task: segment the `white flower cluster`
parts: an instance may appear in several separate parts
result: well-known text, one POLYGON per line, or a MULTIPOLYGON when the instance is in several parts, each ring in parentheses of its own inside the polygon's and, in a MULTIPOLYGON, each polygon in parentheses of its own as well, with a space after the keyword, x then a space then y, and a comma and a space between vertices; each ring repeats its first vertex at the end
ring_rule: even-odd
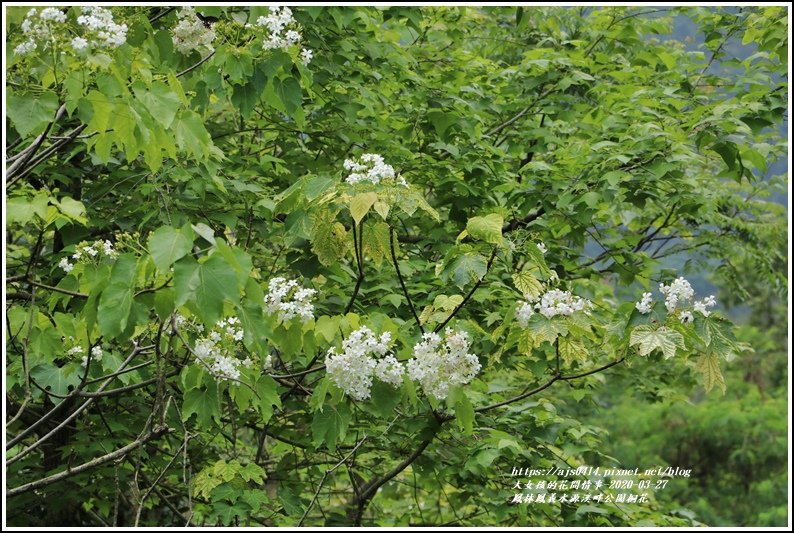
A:
POLYGON ((674 312, 679 305, 687 303, 694 295, 694 290, 689 282, 684 277, 679 277, 669 285, 661 283, 659 287, 660 292, 665 296, 665 305, 669 313, 674 312))
POLYGON ((282 277, 277 277, 270 280, 268 287, 269 291, 265 296, 266 310, 272 314, 278 312, 279 321, 285 322, 299 316, 304 323, 314 319, 314 306, 311 299, 317 292, 317 290, 300 287, 296 280, 288 280, 282 277))
POLYGON ((181 54, 188 54, 194 50, 199 50, 205 48, 212 50, 212 44, 216 37, 215 30, 211 27, 206 27, 196 14, 194 8, 186 6, 181 9, 177 15, 179 21, 176 26, 172 29, 172 38, 174 46, 181 54))
POLYGON ((84 37, 78 37, 72 40, 72 45, 77 51, 87 47, 98 48, 113 49, 125 43, 128 29, 127 24, 118 24, 114 21, 113 16, 110 10, 102 7, 89 7, 82 7, 82 13, 77 19, 78 24, 84 27, 86 31, 84 37))
POLYGON ((332 381, 348 395, 359 401, 364 400, 370 397, 370 391, 374 377, 395 387, 399 386, 402 382, 404 371, 403 365, 392 355, 388 353, 392 341, 390 332, 385 332, 378 337, 365 325, 350 334, 348 338, 343 341, 342 353, 337 353, 333 347, 328 350, 326 360, 326 368, 327 374, 332 381))
POLYGON ((203 333, 204 329, 204 325, 196 320, 194 319, 190 319, 179 313, 174 314, 174 326, 179 330, 189 330, 194 331, 198 333, 203 333))
POLYGON ((644 292, 641 300, 635 304, 635 308, 642 314, 648 314, 652 309, 653 304, 652 293, 648 292, 644 292))
MULTIPOLYGON (((74 346, 67 351, 67 355, 79 355, 84 353, 84 350, 81 346, 77 345, 78 346, 74 346)), ((69 338, 73 340, 71 337, 69 338)))
POLYGON ((710 295, 702 300, 694 302, 693 305, 694 310, 699 312, 707 318, 711 313, 707 308, 716 306, 716 300, 714 295, 710 295))
POLYGON ((534 312, 537 311, 548 319, 558 315, 570 316, 576 312, 582 312, 589 313, 593 303, 586 299, 574 295, 569 291, 563 291, 559 289, 549 289, 538 298, 527 298, 527 301, 521 303, 516 311, 516 317, 518 322, 521 327, 526 327, 534 312))
POLYGON ((414 346, 413 353, 413 358, 407 362, 408 378, 419 382, 426 394, 432 396, 438 400, 445 400, 452 386, 468 384, 482 368, 476 355, 469 352, 470 343, 466 332, 458 331, 446 328, 444 341, 436 332, 429 332, 424 334, 421 341, 414 346))
MULTIPOLYGON (((103 356, 103 351, 100 345, 92 347, 91 353, 93 361, 98 362, 102 360, 103 356)), ((88 357, 84 355, 81 360, 81 366, 86 367, 88 363, 88 357)), ((80 348, 80 353, 82 353, 82 348, 80 348)))
MULTIPOLYGON (((660 292, 665 296, 665 305, 669 314, 673 314, 679 309, 678 317, 682 323, 689 323, 693 321, 694 317, 691 311, 680 309, 684 306, 688 305, 694 296, 694 290, 689 282, 684 277, 679 277, 668 285, 661 283, 659 287, 660 292)), ((703 316, 707 317, 712 313, 707 309, 716 305, 716 300, 714 295, 710 295, 702 300, 693 302, 692 309, 702 314, 703 316)), ((651 311, 653 304, 652 294, 649 291, 643 294, 641 301, 635 304, 636 309, 641 313, 646 314, 651 311)))
MULTIPOLYGON (((245 334, 239 320, 236 316, 218 321, 208 335, 197 340, 193 349, 196 359, 219 381, 228 380, 239 381, 241 374, 240 367, 249 368, 253 366, 253 361, 249 356, 243 360, 239 359, 236 355, 245 334)), ((265 363, 268 367, 271 360, 269 356, 265 363)))
POLYGON ((82 241, 77 247, 75 253, 71 256, 75 263, 69 262, 68 258, 64 257, 59 261, 58 266, 67 273, 72 271, 76 262, 85 262, 85 260, 96 259, 104 256, 108 258, 114 258, 118 256, 118 252, 115 250, 112 242, 108 240, 96 241, 91 244, 82 241))
POLYGON ((387 184, 397 184, 408 187, 408 183, 401 175, 397 174, 392 166, 385 163, 384 158, 378 154, 367 153, 362 155, 358 160, 354 159, 346 159, 344 163, 344 168, 351 172, 345 181, 350 184, 356 184, 367 181, 377 185, 382 181, 387 184))
MULTIPOLYGON (((268 16, 260 16, 256 22, 257 26, 266 28, 269 33, 263 44, 265 49, 279 49, 287 50, 294 46, 299 46, 302 40, 302 37, 298 30, 297 24, 293 17, 291 9, 287 7, 270 6, 268 16)), ((305 66, 309 64, 313 56, 312 51, 306 48, 302 48, 300 53, 302 62, 305 66)))
POLYGON ((66 22, 66 14, 59 9, 52 7, 41 9, 40 13, 36 8, 30 9, 21 25, 22 32, 26 36, 27 40, 15 47, 14 52, 17 55, 26 55, 36 50, 38 45, 53 42, 62 30, 57 26, 66 22))

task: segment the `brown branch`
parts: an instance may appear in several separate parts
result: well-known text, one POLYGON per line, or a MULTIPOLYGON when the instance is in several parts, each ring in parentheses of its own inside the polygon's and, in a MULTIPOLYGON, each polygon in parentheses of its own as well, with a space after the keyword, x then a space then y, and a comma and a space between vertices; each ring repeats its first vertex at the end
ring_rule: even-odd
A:
POLYGON ((473 295, 480 286, 490 270, 498 250, 498 246, 494 246, 494 248, 486 266, 486 272, 475 284, 460 303, 455 308, 445 320, 432 330, 437 333, 442 330, 451 319, 457 315, 457 314, 473 295))
POLYGON ((612 362, 592 370, 579 374, 568 376, 563 376, 559 373, 554 375, 549 381, 535 388, 503 401, 477 408, 475 408, 475 412, 485 412, 500 407, 514 403, 536 394, 546 389, 558 381, 567 381, 577 379, 595 374, 622 363, 626 359, 623 357, 618 360, 612 362))
POLYGON ((307 507, 297 525, 298 527, 302 526, 311 509, 314 505, 325 482, 330 474, 331 474, 338 468, 347 462, 348 459, 355 454, 361 445, 367 440, 368 436, 365 434, 363 437, 348 454, 333 466, 325 471, 310 503, 307 507))
POLYGON ((394 230, 392 226, 389 226, 390 236, 389 234, 390 244, 390 250, 393 263, 402 289, 416 323, 423 335, 425 332, 407 289, 404 279, 400 270, 395 251, 394 242, 394 230))
POLYGON ((6 490, 6 497, 11 497, 36 489, 46 486, 61 480, 81 473, 124 456, 147 442, 171 431, 171 429, 162 426, 155 429, 146 435, 115 451, 82 464, 74 468, 68 468, 65 471, 13 488, 6 490))
MULTIPOLYGON (((10 465, 18 461, 33 451, 61 430, 94 402, 95 397, 91 397, 53 429, 16 455, 6 460, 6 466, 10 465)), ((139 353, 137 346, 126 359, 121 364, 116 372, 123 370, 139 353)), ((102 392, 111 382, 113 378, 112 376, 102 384, 97 392, 102 392)), ((21 437, 18 435, 12 442, 17 442, 21 437)), ((7 448, 13 445, 9 442, 7 448)))
POLYGON ((212 52, 195 64, 176 74, 176 77, 180 77, 194 70, 200 66, 214 56, 217 50, 213 50, 212 52))

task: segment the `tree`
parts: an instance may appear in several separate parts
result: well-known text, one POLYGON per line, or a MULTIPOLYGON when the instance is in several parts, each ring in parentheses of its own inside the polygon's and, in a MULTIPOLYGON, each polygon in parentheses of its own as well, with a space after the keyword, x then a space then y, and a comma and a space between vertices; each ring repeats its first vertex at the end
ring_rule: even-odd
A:
POLYGON ((557 412, 556 403, 581 399, 616 376, 673 383, 686 393, 698 378, 706 389, 724 388, 720 361, 743 352, 729 321, 663 258, 685 254, 690 264, 716 267, 726 288, 738 284, 733 257, 741 253, 771 282, 787 287, 780 265, 787 236, 784 218, 766 199, 786 178, 767 176, 767 165, 786 152, 774 127, 786 111, 787 18, 784 8, 702 9, 601 8, 222 8, 71 8, 9 8, 7 191, 7 493, 10 524, 404 525, 409 524, 691 524, 650 501, 646 505, 516 504, 512 466, 571 468, 599 458, 599 429, 557 412), (706 36, 702 51, 663 38, 677 14, 689 16, 706 36), (748 61, 725 59, 726 46, 738 38, 759 48, 748 61), (731 77, 713 73, 715 61, 737 70, 731 77))

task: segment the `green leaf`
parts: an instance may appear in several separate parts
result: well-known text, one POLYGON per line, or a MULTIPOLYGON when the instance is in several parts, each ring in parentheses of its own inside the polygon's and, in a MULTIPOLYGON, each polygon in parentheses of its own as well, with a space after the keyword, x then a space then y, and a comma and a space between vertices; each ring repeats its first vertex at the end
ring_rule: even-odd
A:
POLYGON ((536 298, 539 296, 543 289, 541 282, 535 278, 532 274, 526 271, 515 273, 512 277, 515 286, 525 297, 536 298))
MULTIPOLYGON (((49 363, 45 363, 37 366, 31 370, 31 376, 39 386, 56 394, 61 396, 65 396, 80 383, 80 372, 75 371, 74 365, 68 365, 63 367, 59 367, 49 363)), ((61 399, 52 397, 55 404, 60 403, 61 399)))
POLYGON ((539 346, 544 342, 554 343, 558 336, 567 334, 567 327, 560 321, 553 319, 548 319, 539 314, 535 314, 531 318, 527 329, 533 337, 535 346, 539 346))
POLYGON ((165 273, 169 272, 172 264, 186 255, 191 251, 194 236, 192 231, 189 227, 181 228, 175 228, 168 226, 164 226, 152 233, 148 241, 148 249, 157 267, 161 272, 165 273))
POLYGON ((29 135, 38 135, 45 129, 46 125, 55 119, 55 115, 59 107, 57 94, 49 91, 38 94, 22 93, 18 95, 8 95, 6 102, 6 112, 8 117, 21 137, 25 138, 29 135))
POLYGON ((196 113, 190 110, 184 110, 179 115, 176 121, 175 132, 176 142, 180 149, 190 154, 197 159, 203 159, 208 158, 212 144, 211 138, 204 125, 202 118, 196 113))
POLYGON ((380 267, 384 259, 390 256, 390 248, 389 244, 390 234, 389 228, 387 224, 381 221, 378 221, 367 226, 363 239, 363 251, 365 255, 372 259, 376 267, 380 267))
POLYGON ((484 277, 487 272, 487 262, 486 258, 479 254, 473 253, 465 253, 456 256, 444 270, 444 278, 449 279, 450 275, 455 284, 460 288, 462 288, 469 283, 478 281, 484 277))
POLYGON ((381 418, 389 420, 395 417, 395 407, 401 403, 401 394, 392 386, 377 380, 373 384, 371 390, 371 398, 367 405, 381 418))
POLYGON ((381 201, 376 201, 374 205, 375 211, 381 216, 383 220, 387 220, 390 209, 389 204, 381 201))
POLYGON ((277 78, 272 78, 265 89, 264 96, 266 102, 278 110, 283 112, 292 117, 300 106, 302 101, 302 91, 298 82, 295 78, 289 77, 284 80, 277 78))
POLYGON ((158 81, 154 81, 148 90, 143 84, 137 83, 133 85, 133 91, 137 99, 141 101, 153 118, 163 126, 167 128, 171 126, 178 111, 182 104, 180 97, 176 94, 165 83, 158 81))
POLYGON ((321 340, 321 336, 326 342, 331 343, 334 341, 338 332, 338 318, 330 316, 322 315, 316 321, 314 330, 317 340, 321 340))
POLYGON ((571 365, 574 361, 581 362, 585 361, 588 355, 588 351, 580 339, 572 339, 568 337, 561 337, 559 340, 559 354, 567 366, 571 365))
POLYGON ((433 126, 438 137, 443 140, 447 140, 445 134, 448 129, 458 121, 459 117, 456 115, 439 110, 431 110, 427 115, 429 120, 433 126))
POLYGON ((193 310, 207 326, 211 326, 218 321, 222 314, 225 301, 237 302, 239 295, 237 275, 234 268, 219 254, 215 254, 202 263, 197 263, 192 257, 188 256, 176 262, 174 266, 174 286, 177 306, 184 304, 189 301, 194 304, 193 310))
POLYGON ((378 199, 377 194, 373 192, 366 192, 364 193, 360 193, 353 197, 350 203, 350 213, 356 224, 360 224, 361 221, 378 199))
POLYGON ((100 298, 97 315, 97 320, 101 334, 109 339, 117 338, 126 328, 131 309, 133 297, 133 291, 129 283, 122 282, 109 284, 103 291, 100 298))
POLYGON ((351 413, 345 404, 341 404, 334 406, 325 404, 320 411, 315 412, 311 427, 312 431, 313 444, 316 447, 324 442, 330 452, 334 454, 338 442, 343 442, 351 417, 351 413))
POLYGON ((710 352, 700 356, 696 362, 696 368, 703 378, 703 386, 708 393, 715 385, 719 387, 724 395, 726 390, 726 385, 720 370, 717 354, 710 352))
POLYGON ((273 407, 281 408, 281 399, 278 393, 278 386, 274 379, 262 374, 258 379, 254 386, 259 397, 259 410, 261 417, 260 423, 265 423, 269 421, 273 413, 273 407))
POLYGON ((256 83, 251 82, 243 85, 234 85, 231 100, 232 104, 239 110, 244 119, 249 119, 257 105, 260 96, 262 92, 261 87, 258 87, 256 83))
POLYGON ((217 386, 214 381, 210 381, 206 388, 194 388, 187 391, 184 395, 183 400, 182 415, 183 421, 187 421, 194 413, 197 417, 197 423, 200 428, 210 428, 213 420, 220 422, 219 400, 217 386))
POLYGON ((462 388, 457 388, 457 393, 453 392, 450 396, 454 407, 456 419, 458 426, 464 433, 469 435, 473 433, 475 417, 475 412, 473 406, 466 395, 462 388))
POLYGON ((493 244, 501 244, 502 240, 502 228, 504 223, 503 216, 493 213, 488 215, 475 217, 468 220, 466 230, 472 238, 493 244))
POLYGON ((337 264, 341 258, 345 257, 350 247, 347 232, 344 226, 335 220, 335 215, 326 209, 319 209, 312 215, 311 242, 311 247, 312 251, 317 257, 321 264, 327 266, 331 266, 337 264))
POLYGON ((118 337, 127 327, 133 301, 135 281, 135 271, 137 267, 137 258, 131 254, 123 254, 117 258, 116 262, 112 267, 109 285, 102 291, 99 301, 97 312, 97 321, 101 334, 109 339, 118 337))
POLYGON ((685 349, 683 336, 679 333, 663 326, 657 329, 647 325, 639 325, 631 332, 630 339, 630 345, 633 346, 639 345, 639 355, 646 356, 656 349, 661 350, 665 358, 672 358, 676 352, 676 348, 685 349))

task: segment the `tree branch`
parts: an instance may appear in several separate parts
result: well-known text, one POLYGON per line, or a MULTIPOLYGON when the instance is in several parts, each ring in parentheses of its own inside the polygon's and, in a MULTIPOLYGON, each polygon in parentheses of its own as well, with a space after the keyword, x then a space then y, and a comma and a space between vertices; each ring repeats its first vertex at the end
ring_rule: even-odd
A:
POLYGON ((342 465, 346 463, 349 458, 355 454, 361 445, 367 440, 368 436, 365 434, 363 437, 348 454, 333 466, 325 471, 321 480, 316 490, 310 503, 303 514, 297 525, 298 527, 302 526, 311 509, 314 505, 325 482, 329 475, 342 465))
POLYGON ((74 468, 68 468, 66 470, 50 476, 7 490, 6 497, 11 497, 39 488, 46 486, 61 480, 94 468, 125 455, 149 441, 171 431, 171 429, 166 427, 161 426, 148 433, 148 434, 125 446, 115 451, 82 464, 74 468))
POLYGON ((492 253, 487 263, 485 274, 478 280, 469 292, 444 321, 434 328, 435 333, 442 330, 451 319, 456 316, 462 307, 466 304, 482 283, 489 272, 498 251, 498 246, 494 246, 492 253))
POLYGON ((394 230, 392 226, 389 226, 390 236, 389 234, 390 242, 390 250, 393 263, 402 289, 416 323, 423 335, 425 332, 415 308, 408 292, 407 288, 400 270, 395 251, 394 242, 394 230))

